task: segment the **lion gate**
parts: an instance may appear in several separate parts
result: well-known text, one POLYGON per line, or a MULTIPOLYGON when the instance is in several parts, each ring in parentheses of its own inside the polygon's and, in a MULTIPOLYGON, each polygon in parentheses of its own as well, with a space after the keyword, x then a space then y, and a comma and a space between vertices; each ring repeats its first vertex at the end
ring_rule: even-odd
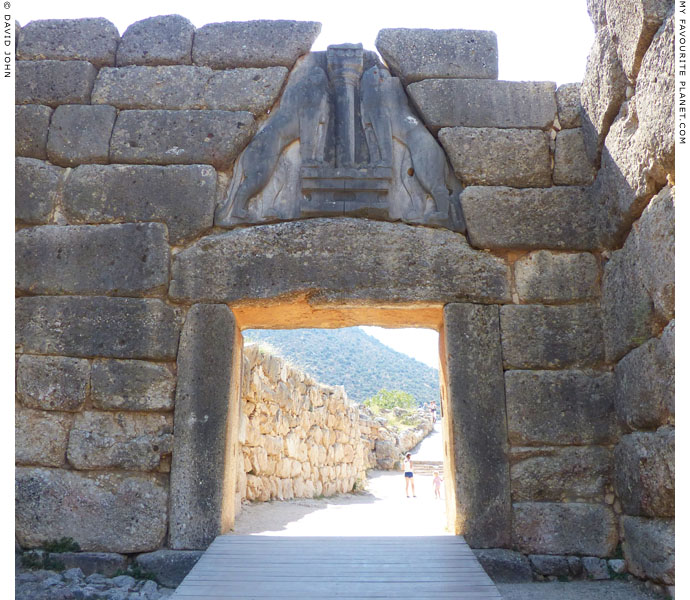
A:
POLYGON ((126 554, 203 548, 233 525, 243 329, 366 325, 430 327, 440 331, 449 525, 475 548, 564 557, 611 557, 620 543, 631 573, 663 583, 673 583, 673 121, 665 118, 673 100, 673 13, 644 13, 635 35, 617 35, 617 2, 592 3, 597 36, 583 85, 498 81, 496 35, 482 31, 381 30, 376 44, 382 59, 357 44, 332 45, 327 52, 308 52, 320 28, 317 23, 278 21, 209 24, 197 30, 180 16, 155 17, 134 24, 122 35, 105 19, 32 22, 19 30, 16 98, 17 198, 16 272, 17 276, 17 539, 24 548, 69 535, 85 550, 126 554))

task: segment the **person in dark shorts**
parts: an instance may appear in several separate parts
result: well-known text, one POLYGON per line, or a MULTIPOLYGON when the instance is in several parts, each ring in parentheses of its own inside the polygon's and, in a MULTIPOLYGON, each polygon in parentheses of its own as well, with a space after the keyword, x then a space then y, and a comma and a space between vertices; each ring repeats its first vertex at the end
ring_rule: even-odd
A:
POLYGON ((405 489, 406 495, 409 499, 409 488, 411 483, 411 486, 413 497, 416 497, 415 493, 414 478, 413 468, 412 467, 411 454, 407 452, 404 462, 405 489))

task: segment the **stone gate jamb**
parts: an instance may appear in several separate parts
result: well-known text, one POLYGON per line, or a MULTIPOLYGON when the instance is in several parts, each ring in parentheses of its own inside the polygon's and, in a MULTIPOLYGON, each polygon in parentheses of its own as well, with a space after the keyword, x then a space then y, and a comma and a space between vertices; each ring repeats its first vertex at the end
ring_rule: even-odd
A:
POLYGON ((494 305, 448 304, 444 308, 440 347, 444 395, 444 432, 446 441, 445 456, 448 497, 447 502, 449 527, 453 533, 464 535, 469 545, 475 548, 509 547, 511 538, 511 512, 506 407, 499 320, 499 307, 494 305))
POLYGON ((178 354, 178 383, 175 402, 174 443, 171 476, 169 547, 175 549, 206 549, 216 536, 230 530, 234 524, 235 514, 236 461, 238 440, 239 406, 243 340, 231 310, 226 304, 195 304, 189 311, 182 332, 178 354))

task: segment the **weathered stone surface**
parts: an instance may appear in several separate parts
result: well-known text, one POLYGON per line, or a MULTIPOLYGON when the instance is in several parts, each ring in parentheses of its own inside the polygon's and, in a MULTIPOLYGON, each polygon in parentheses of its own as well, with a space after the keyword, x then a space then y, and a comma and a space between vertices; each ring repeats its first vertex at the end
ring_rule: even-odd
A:
POLYGON ((216 172, 212 167, 205 165, 142 166, 138 165, 83 165, 70 172, 63 190, 63 210, 71 223, 105 223, 135 221, 161 221, 167 225, 171 244, 177 244, 202 232, 212 226, 216 189, 216 172))
POLYGON ((256 124, 251 114, 246 112, 183 110, 130 110, 120 112, 116 121, 111 141, 110 159, 114 162, 153 164, 211 164, 220 169, 227 169, 254 134, 256 124))
POLYGON ((264 114, 270 109, 278 97, 289 71, 284 66, 261 68, 241 68, 225 71, 215 72, 208 82, 204 97, 206 107, 210 109, 237 111, 248 111, 257 116, 264 114))
POLYGON ((98 71, 90 62, 80 61, 44 60, 46 61, 17 61, 16 68, 15 104, 40 104, 54 107, 64 104, 89 104, 92 88, 98 71))
POLYGON ((24 223, 35 224, 42 224, 48 221, 54 208, 58 190, 58 186, 63 176, 64 170, 58 167, 36 159, 17 157, 15 163, 15 219, 24 223))
POLYGON ((15 106, 15 155, 20 156, 41 159, 47 159, 46 148, 50 121, 53 111, 49 106, 35 105, 15 106))
POLYGON ((586 0, 587 6, 587 11, 593 23, 595 31, 597 31, 602 27, 606 27, 606 19, 605 2, 601 2, 600 0, 586 0))
POLYGON ((170 293, 172 297, 228 302, 244 298, 265 298, 308 292, 312 303, 346 300, 391 302, 396 300, 450 302, 466 299, 510 299, 505 262, 471 249, 463 236, 449 231, 357 219, 318 219, 240 229, 205 238, 174 257, 170 293), (278 279, 272 274, 283 273, 278 279))
POLYGON ((20 408, 15 411, 15 463, 20 464, 28 464, 57 467, 64 465, 68 437, 73 418, 72 414, 20 408))
POLYGON ((616 48, 610 37, 610 30, 606 27, 602 27, 596 32, 594 43, 588 57, 585 75, 580 90, 580 97, 583 109, 582 118, 582 125, 585 142, 586 150, 591 160, 596 163, 605 137, 625 98, 628 81, 623 70, 616 52, 616 48))
POLYGON ((517 260, 514 265, 515 285, 521 302, 566 302, 595 298, 599 293, 599 264, 595 256, 589 253, 556 253, 545 250, 539 250, 531 253, 517 260))
POLYGON ((565 186, 543 189, 518 189, 506 187, 472 187, 465 188, 460 198, 467 225, 469 239, 473 246, 482 248, 531 249, 549 248, 553 249, 590 250, 599 247, 596 206, 588 202, 586 188, 565 186))
POLYGON ((192 54, 194 64, 220 69, 242 67, 258 67, 281 66, 291 68, 298 57, 308 52, 321 29, 321 23, 306 21, 269 20, 258 20, 254 21, 213 23, 204 26, 197 30, 194 39, 192 54))
POLYGON ((18 360, 16 396, 24 406, 44 410, 77 411, 81 409, 86 401, 89 382, 90 366, 87 360, 67 357, 23 355, 18 360))
POLYGON ((114 106, 120 109, 197 109, 206 108, 203 97, 206 84, 214 72, 209 68, 177 65, 175 66, 132 66, 101 69, 95 82, 92 95, 92 104, 105 104, 114 106))
POLYGON ((674 224, 674 209, 675 201, 674 188, 668 187, 652 200, 626 241, 622 249, 614 252, 605 267, 602 283, 602 310, 607 361, 616 361, 633 348, 642 344, 658 330, 658 321, 664 322, 673 318, 675 294, 674 275, 674 253, 675 247, 674 224))
POLYGON ((559 185, 590 185, 594 179, 594 169, 585 149, 584 139, 581 128, 561 130, 557 135, 555 148, 553 178, 554 184, 559 185))
POLYGON ((15 337, 18 351, 23 353, 62 354, 80 357, 100 356, 117 358, 164 359, 175 359, 179 333, 179 327, 174 310, 160 300, 152 299, 98 297, 37 297, 19 297, 16 302, 15 325, 15 337))
POLYGON ((632 2, 624 2, 620 0, 606 1, 606 20, 610 34, 615 41, 617 53, 624 71, 630 81, 634 81, 645 53, 658 29, 667 14, 674 4, 672 0, 636 0, 632 2))
POLYGON ((120 469, 132 471, 157 469, 160 465, 162 456, 169 455, 172 451, 172 416, 168 415, 99 412, 93 411, 85 411, 77 415, 70 433, 67 451, 67 459, 72 467, 81 470, 104 469, 120 469))
POLYGON ((513 445, 567 445, 610 444, 616 441, 617 433, 614 406, 613 376, 608 373, 602 375, 582 371, 569 370, 565 371, 506 371, 505 378, 509 439, 513 445))
POLYGON ((117 28, 105 18, 84 18, 82 19, 55 19, 32 21, 22 27, 18 40, 17 56, 20 60, 53 59, 64 61, 85 60, 99 67, 114 64, 117 45, 120 37, 117 28))
POLYGON ((556 91, 556 98, 558 114, 558 118, 561 129, 567 129, 581 127, 581 116, 582 108, 580 100, 580 91, 581 83, 572 83, 559 85, 556 91))
POLYGON ((529 561, 535 571, 539 574, 544 576, 567 577, 570 575, 570 567, 568 557, 564 556, 550 555, 542 555, 534 554, 529 556, 529 561))
POLYGON ((84 551, 106 551, 124 553, 145 552, 160 548, 166 532, 168 492, 167 477, 159 475, 142 475, 107 473, 84 474, 60 469, 30 468, 18 467, 16 471, 15 487, 16 501, 16 533, 19 543, 24 547, 37 547, 49 541, 65 537, 73 538, 84 551))
POLYGON ((535 501, 560 502, 603 502, 607 487, 611 485, 611 479, 613 464, 611 452, 608 448, 596 447, 536 448, 525 449, 511 448, 511 483, 512 501, 517 502, 535 501))
POLYGON ((442 127, 464 126, 469 127, 529 128, 546 129, 552 124, 556 116, 555 84, 550 82, 526 82, 450 79, 428 79, 408 85, 407 91, 428 127, 434 132, 442 127))
POLYGON ((241 357, 241 342, 232 312, 226 305, 195 304, 189 311, 182 333, 178 358, 178 383, 175 400, 174 445, 171 476, 171 506, 169 544, 172 549, 205 549, 224 528, 224 494, 227 502, 234 502, 235 471, 226 465, 226 461, 234 462, 229 420, 237 418, 239 408, 230 404, 231 388, 240 385, 239 368, 241 357))
POLYGON ((101 409, 135 410, 140 411, 169 410, 173 408, 174 402, 175 376, 169 366, 163 364, 130 360, 98 360, 93 363, 91 375, 91 394, 94 406, 101 409))
POLYGON ((581 503, 514 503, 513 508, 513 543, 520 552, 531 554, 557 554, 561 555, 574 554, 604 557, 612 554, 618 542, 618 537, 615 518, 611 510, 602 505, 581 503))
POLYGON ((191 64, 191 53, 195 27, 189 20, 179 15, 164 15, 151 17, 131 24, 124 33, 117 49, 116 64, 120 66, 133 65, 160 65, 191 64))
POLYGON ((60 106, 56 109, 51 121, 47 144, 47 154, 51 162, 63 166, 75 166, 80 164, 93 163, 103 164, 108 162, 109 144, 117 112, 114 106, 87 106, 71 105, 69 106, 60 106))
POLYGON ((621 423, 627 430, 655 428, 662 425, 674 422, 675 376, 674 362, 675 356, 675 321, 671 321, 660 338, 653 338, 630 352, 619 361, 615 367, 616 389, 616 410, 621 423))
POLYGON ((88 294, 140 295, 167 285, 168 277, 169 251, 165 225, 158 223, 68 226, 49 225, 19 230, 15 236, 16 278, 16 289, 35 294, 88 294))
POLYGON ((393 74, 401 79, 405 85, 415 81, 437 78, 494 79, 498 78, 498 54, 496 33, 489 31, 450 29, 439 30, 429 29, 399 29, 380 29, 376 41, 376 47, 393 74))
POLYGON ((170 550, 164 549, 149 553, 145 553, 138 555, 135 559, 135 564, 139 565, 143 571, 151 573, 155 575, 157 581, 162 585, 173 588, 178 586, 203 554, 203 552, 195 550, 190 551, 180 550, 170 550))
POLYGON ((501 307, 501 330, 504 364, 506 368, 525 369, 580 367, 595 366, 603 361, 604 353, 601 325, 601 314, 598 305, 582 304, 562 306, 514 305, 501 307))
POLYGON ((447 152, 456 174, 464 185, 478 185, 524 187, 547 187, 551 185, 551 159, 549 147, 549 138, 544 131, 511 129, 485 128, 456 127, 440 129, 439 139, 447 152))
POLYGON ((473 552, 483 568, 492 580, 496 583, 527 583, 532 581, 532 571, 528 559, 522 554, 515 551, 503 549, 473 549, 473 552))
POLYGON ((582 557, 582 563, 586 579, 599 580, 606 580, 611 578, 608 569, 607 562, 605 559, 594 557, 582 557))
POLYGON ((672 427, 663 427, 655 432, 636 432, 623 436, 615 449, 615 487, 625 514, 638 516, 657 517, 673 517, 675 513, 675 433, 672 427))
POLYGON ((453 413, 445 417, 451 419, 449 426, 453 436, 451 465, 455 470, 455 531, 464 535, 471 547, 499 547, 509 545, 511 512, 505 399, 502 373, 498 307, 469 304, 450 304, 445 306, 442 334, 446 365, 448 392, 453 413))
POLYGON ((623 550, 629 572, 640 578, 647 578, 666 584, 673 584, 675 580, 675 549, 674 520, 651 519, 629 516, 622 516, 621 525, 623 541, 623 550))
POLYGON ((127 568, 127 558, 120 554, 109 552, 62 552, 49 554, 53 559, 61 561, 65 566, 66 569, 80 569, 85 577, 95 573, 103 575, 110 578, 115 576, 118 571, 125 571, 127 568))

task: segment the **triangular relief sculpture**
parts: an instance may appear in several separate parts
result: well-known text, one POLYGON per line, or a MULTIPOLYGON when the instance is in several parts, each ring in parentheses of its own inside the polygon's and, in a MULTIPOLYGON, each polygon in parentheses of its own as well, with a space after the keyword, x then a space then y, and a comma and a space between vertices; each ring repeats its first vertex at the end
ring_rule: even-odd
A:
POLYGON ((440 226, 465 233, 465 224, 459 201, 462 186, 455 176, 441 146, 414 113, 399 79, 391 76, 373 52, 363 51, 361 44, 329 46, 327 52, 312 52, 301 59, 291 74, 278 107, 237 159, 227 197, 216 211, 215 223, 220 227, 322 216, 354 216, 440 226))

